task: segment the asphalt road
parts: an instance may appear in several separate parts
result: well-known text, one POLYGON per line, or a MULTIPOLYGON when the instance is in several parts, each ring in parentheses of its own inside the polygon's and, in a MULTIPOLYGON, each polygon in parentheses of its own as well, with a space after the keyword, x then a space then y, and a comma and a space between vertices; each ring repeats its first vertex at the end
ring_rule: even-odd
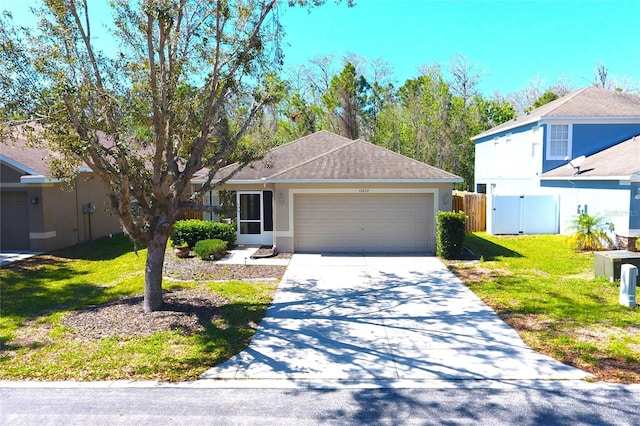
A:
POLYGON ((5 425, 205 425, 241 425, 392 424, 450 424, 533 425, 640 425, 640 387, 587 385, 575 386, 556 385, 550 386, 494 389, 480 388, 363 389, 226 389, 161 386, 124 387, 116 388, 101 387, 43 388, 33 387, 0 387, 0 424, 5 425))

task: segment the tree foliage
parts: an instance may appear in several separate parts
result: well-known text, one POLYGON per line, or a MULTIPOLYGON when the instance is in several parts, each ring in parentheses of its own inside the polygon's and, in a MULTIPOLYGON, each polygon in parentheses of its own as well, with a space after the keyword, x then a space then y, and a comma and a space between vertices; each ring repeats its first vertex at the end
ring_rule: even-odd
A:
MULTIPOLYGON (((256 145, 250 136, 266 107, 276 102, 286 90, 274 75, 282 61, 280 46, 282 31, 274 10, 282 1, 276 0, 215 0, 206 2, 195 0, 118 0, 113 2, 114 24, 113 39, 118 53, 109 56, 97 50, 92 42, 92 23, 89 17, 87 0, 46 0, 38 13, 38 28, 34 31, 16 27, 4 15, 0 32, 2 42, 0 72, 4 76, 2 102, 4 129, 9 118, 34 118, 36 124, 28 126, 34 139, 63 154, 60 161, 51 164, 57 176, 69 176, 82 162, 90 167, 108 189, 111 210, 118 215, 126 231, 134 240, 143 242, 149 248, 145 273, 145 311, 158 310, 162 305, 162 270, 166 244, 173 225, 194 200, 220 182, 213 175, 223 166, 236 161, 242 166, 259 157, 265 146, 256 145), (190 196, 191 180, 196 173, 204 173, 205 184, 190 196)), ((288 4, 309 7, 321 4, 323 0, 290 0, 288 4)))

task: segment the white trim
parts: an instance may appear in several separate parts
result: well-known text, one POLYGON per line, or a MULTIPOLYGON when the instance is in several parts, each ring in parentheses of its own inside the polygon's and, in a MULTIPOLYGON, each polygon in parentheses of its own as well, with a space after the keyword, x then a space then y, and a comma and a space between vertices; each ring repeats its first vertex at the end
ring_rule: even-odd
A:
MULTIPOLYGON (((245 190, 247 191, 240 190, 236 191, 236 202, 237 208, 236 215, 237 229, 236 227, 237 244, 258 244, 262 245, 267 244, 273 245, 273 231, 264 231, 264 192, 269 191, 273 193, 273 190, 268 189, 266 190, 245 190), (241 210, 240 201, 241 195, 259 195, 260 203, 260 220, 245 220, 242 222, 256 223, 260 223, 260 233, 256 234, 241 234, 240 229, 241 220, 240 217, 240 208, 241 210)), ((274 227, 275 225, 275 217, 274 219, 274 227)))
POLYGON ((55 238, 57 234, 55 230, 54 231, 42 232, 30 232, 29 234, 29 238, 33 240, 37 240, 55 238))
POLYGON ((564 160, 567 158, 572 159, 573 130, 573 123, 567 122, 556 122, 554 123, 549 123, 547 128, 545 142, 545 159, 553 161, 554 160, 564 160), (567 152, 563 155, 551 155, 550 151, 551 135, 551 126, 564 126, 567 125, 567 152))
POLYGON ((30 175, 28 176, 22 176, 20 179, 21 183, 28 184, 33 184, 54 183, 58 183, 62 181, 59 179, 49 178, 45 176, 41 175, 30 175))
POLYGON ((571 181, 581 181, 579 180, 588 181, 598 181, 602 180, 604 181, 615 180, 620 181, 620 184, 628 185, 627 181, 628 182, 634 182, 634 180, 628 176, 574 176, 567 176, 547 177, 541 176, 539 180, 550 181, 562 181, 566 180, 571 181))
POLYGON ((268 184, 291 184, 300 183, 304 184, 311 183, 319 183, 324 184, 341 183, 355 184, 362 183, 378 184, 391 183, 450 183, 463 182, 463 178, 452 178, 448 179, 382 179, 378 180, 364 179, 288 179, 268 179, 254 182, 242 181, 226 181, 227 184, 253 183, 268 184))
POLYGON ((545 116, 540 118, 541 124, 543 124, 548 121, 569 121, 575 124, 637 124, 640 120, 640 116, 580 116, 576 117, 566 116, 545 116))
MULTIPOLYGON (((456 177, 457 178, 411 179, 331 179, 270 179, 270 178, 247 180, 231 180, 227 181, 222 185, 237 185, 260 184, 273 184, 318 183, 322 184, 343 183, 373 183, 371 184, 389 183, 460 183, 464 181, 461 177, 456 177)), ((195 178, 190 181, 195 184, 204 182, 204 179, 195 178)), ((218 181, 213 183, 214 184, 220 181, 218 181)))
MULTIPOLYGON (((548 124, 549 122, 564 121, 568 121, 572 123, 583 124, 637 124, 640 120, 640 116, 546 116, 536 115, 534 116, 521 116, 516 118, 523 120, 516 122, 512 122, 511 125, 498 128, 497 127, 471 137, 470 139, 474 141, 492 136, 496 134, 506 132, 537 122, 540 124, 548 124)), ((498 125, 501 126, 509 122, 498 125)))
POLYGON ((278 237, 287 237, 294 238, 294 214, 295 210, 294 199, 296 194, 387 194, 433 194, 434 198, 433 202, 434 214, 434 230, 435 228, 435 221, 439 207, 439 188, 333 188, 309 188, 305 189, 288 189, 288 200, 289 216, 288 231, 277 231, 278 237))
MULTIPOLYGON (((527 117, 522 116, 516 118, 523 118, 523 120, 521 121, 511 123, 511 125, 500 128, 496 127, 501 126, 509 122, 504 123, 477 135, 470 137, 471 140, 476 141, 479 139, 488 138, 495 135, 500 133, 505 132, 505 133, 530 124, 541 121, 543 117, 539 116, 535 116, 527 117)), ((488 142, 491 140, 488 139, 484 142, 488 142)))

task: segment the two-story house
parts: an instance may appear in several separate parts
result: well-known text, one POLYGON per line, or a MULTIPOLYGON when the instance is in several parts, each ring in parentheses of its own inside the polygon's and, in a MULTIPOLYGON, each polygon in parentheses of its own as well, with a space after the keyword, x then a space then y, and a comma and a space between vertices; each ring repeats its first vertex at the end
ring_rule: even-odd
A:
POLYGON ((629 245, 640 233, 640 126, 640 96, 632 94, 587 87, 574 92, 471 138, 475 141, 475 173, 476 191, 488 194, 487 229, 489 233, 563 233, 579 212, 604 215, 612 223, 622 245, 629 245))

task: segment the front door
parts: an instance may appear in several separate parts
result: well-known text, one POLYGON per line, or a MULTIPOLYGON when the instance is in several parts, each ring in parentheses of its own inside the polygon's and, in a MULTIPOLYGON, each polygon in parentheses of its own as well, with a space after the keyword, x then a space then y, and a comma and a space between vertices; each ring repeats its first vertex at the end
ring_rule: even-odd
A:
POLYGON ((273 208, 272 204, 273 200, 273 195, 272 191, 237 191, 237 204, 238 208, 237 215, 238 226, 237 233, 238 233, 237 244, 273 245, 273 208))

